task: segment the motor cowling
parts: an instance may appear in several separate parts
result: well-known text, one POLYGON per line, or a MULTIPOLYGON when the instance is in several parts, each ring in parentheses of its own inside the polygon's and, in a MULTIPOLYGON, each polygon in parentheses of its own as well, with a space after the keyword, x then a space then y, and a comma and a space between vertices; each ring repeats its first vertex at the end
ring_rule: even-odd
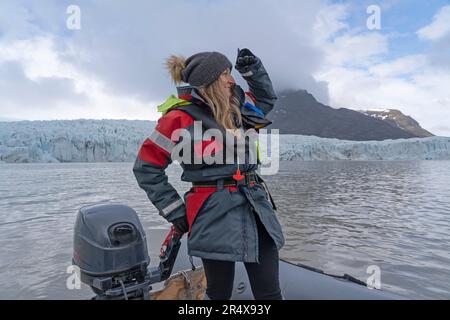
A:
POLYGON ((78 213, 75 226, 73 245, 73 264, 79 267, 82 282, 90 286, 98 294, 127 284, 136 285, 145 281, 148 266, 150 262, 147 249, 146 236, 137 214, 133 209, 127 206, 118 204, 100 204, 81 208, 78 213))

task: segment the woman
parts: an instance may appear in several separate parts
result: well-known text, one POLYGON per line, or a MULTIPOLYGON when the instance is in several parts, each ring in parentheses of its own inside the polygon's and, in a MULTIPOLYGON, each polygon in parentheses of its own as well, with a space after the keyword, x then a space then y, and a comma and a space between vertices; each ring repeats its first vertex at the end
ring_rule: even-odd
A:
POLYGON ((230 299, 233 287, 235 261, 242 261, 246 268, 255 299, 282 299, 279 283, 278 252, 284 243, 283 233, 277 218, 272 200, 262 180, 255 171, 260 161, 251 161, 249 148, 245 148, 245 158, 235 157, 232 152, 232 161, 224 161, 224 157, 229 155, 229 151, 238 151, 234 141, 195 135, 200 120, 202 132, 213 129, 228 136, 230 131, 238 136, 251 130, 255 131, 271 123, 265 117, 273 107, 276 97, 269 77, 259 58, 247 49, 239 50, 235 67, 249 84, 249 92, 244 92, 235 82, 231 74, 232 64, 223 54, 216 52, 203 52, 195 54, 187 59, 177 56, 170 57, 166 63, 175 84, 188 83, 178 87, 178 97, 172 96, 157 109, 163 113, 154 131, 141 147, 133 170, 140 187, 145 190, 150 200, 165 219, 173 224, 175 231, 181 234, 188 232, 188 254, 202 258, 207 281, 206 299, 230 299), (184 202, 168 181, 165 170, 179 152, 181 143, 192 147, 182 149, 182 160, 177 159, 183 169, 182 180, 192 182, 193 186, 184 196, 184 202), (217 162, 206 161, 206 156, 216 157, 217 162))

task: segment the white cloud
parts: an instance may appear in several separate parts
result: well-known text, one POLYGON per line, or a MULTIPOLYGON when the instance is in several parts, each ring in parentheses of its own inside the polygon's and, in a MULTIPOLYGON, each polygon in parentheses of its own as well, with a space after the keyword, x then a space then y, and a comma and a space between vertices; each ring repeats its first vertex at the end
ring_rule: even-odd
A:
POLYGON ((58 119, 93 118, 101 117, 115 119, 133 118, 150 119, 157 117, 156 108, 156 103, 149 102, 148 105, 130 96, 115 95, 106 91, 102 82, 80 71, 73 65, 62 60, 60 54, 55 47, 55 40, 51 35, 46 36, 39 36, 25 40, 13 40, 6 42, 0 42, 0 68, 3 76, 0 80, 0 93, 2 97, 1 114, 7 118, 25 118, 31 120, 58 119))
POLYGON ((400 58, 393 61, 378 64, 373 66, 369 68, 369 73, 370 73, 376 76, 385 77, 389 76, 390 77, 401 76, 416 72, 420 72, 428 61, 426 55, 421 54, 419 55, 412 55, 400 58))
POLYGON ((435 41, 436 45, 429 52, 422 54, 411 54, 392 60, 385 59, 389 51, 388 42, 392 39, 392 34, 385 35, 380 33, 362 33, 351 29, 325 44, 327 55, 326 59, 327 63, 314 75, 318 81, 326 81, 328 85, 331 105, 337 107, 344 107, 352 109, 387 108, 396 108, 413 117, 425 128, 438 135, 450 136, 450 126, 448 122, 450 118, 450 94, 448 87, 450 80, 450 73, 446 66, 446 61, 440 54, 445 46, 444 40, 447 36, 450 18, 450 5, 440 10, 430 25, 421 29, 418 33, 422 37, 435 41))
POLYGON ((431 41, 437 40, 449 34, 450 34, 450 4, 441 8, 438 13, 434 17, 432 23, 424 27, 417 31, 417 34, 422 38, 428 40, 433 40, 431 41))
POLYGON ((40 78, 47 78, 56 77, 77 79, 77 73, 73 66, 70 64, 62 62, 55 47, 54 40, 51 36, 40 36, 29 39, 8 41, 0 43, 0 61, 4 62, 9 61, 15 61, 20 63, 27 77, 31 80, 37 80, 40 78))
POLYGON ((346 34, 336 38, 326 46, 327 54, 327 63, 334 65, 350 64, 356 66, 369 66, 376 61, 380 60, 379 56, 388 52, 388 41, 387 37, 379 33, 373 32, 368 32, 356 35, 346 34))
POLYGON ((348 16, 348 6, 344 4, 333 4, 322 7, 321 9, 317 14, 313 28, 315 41, 319 45, 323 44, 324 42, 328 40, 332 37, 338 32, 342 30, 347 30, 349 27, 345 21, 348 16))

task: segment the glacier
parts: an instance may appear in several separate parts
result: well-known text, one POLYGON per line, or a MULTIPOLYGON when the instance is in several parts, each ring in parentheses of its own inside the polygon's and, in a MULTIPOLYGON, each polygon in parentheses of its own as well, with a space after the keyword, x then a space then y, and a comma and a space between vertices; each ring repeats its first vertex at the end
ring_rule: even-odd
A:
POLYGON ((8 122, 0 122, 0 162, 9 163, 54 162, 121 162, 134 160, 140 145, 142 144, 146 137, 150 135, 156 125, 156 121, 130 120, 98 120, 82 119, 76 120, 30 121, 8 122))
POLYGON ((434 137, 401 139, 377 141, 354 141, 323 138, 312 136, 288 135, 281 135, 280 140, 280 160, 323 160, 327 161, 338 160, 357 160, 361 161, 372 160, 450 160, 450 137, 434 137))
MULTIPOLYGON (((132 120, 101 120, 81 119, 79 120, 21 121, 13 122, 0 122, 0 163, 36 163, 61 162, 121 162, 134 161, 140 146, 151 133, 156 125, 156 121, 132 120)), ((378 141, 349 141, 311 136, 293 135, 280 135, 279 160, 301 160, 305 161, 326 160, 450 160, 450 137, 437 137, 402 139, 378 141)))

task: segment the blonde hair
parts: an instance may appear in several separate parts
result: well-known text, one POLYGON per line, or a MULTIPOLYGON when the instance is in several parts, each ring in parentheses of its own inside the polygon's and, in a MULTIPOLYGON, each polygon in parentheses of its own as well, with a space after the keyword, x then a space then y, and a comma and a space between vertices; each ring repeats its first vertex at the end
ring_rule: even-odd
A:
MULTIPOLYGON (((214 81, 214 82, 207 86, 196 87, 201 95, 206 101, 210 108, 217 123, 225 129, 238 129, 242 123, 242 117, 240 112, 238 99, 233 95, 229 98, 227 97, 220 84, 219 79, 214 81), (237 123, 235 123, 234 118, 236 117, 237 123)), ((183 82, 181 72, 186 67, 185 63, 186 59, 182 56, 172 55, 167 59, 165 64, 175 84, 178 85, 183 82)))
POLYGON ((181 73, 184 68, 186 67, 185 62, 186 62, 186 58, 182 56, 171 55, 167 60, 166 59, 165 65, 169 72, 175 84, 178 85, 182 83, 183 82, 181 73))

